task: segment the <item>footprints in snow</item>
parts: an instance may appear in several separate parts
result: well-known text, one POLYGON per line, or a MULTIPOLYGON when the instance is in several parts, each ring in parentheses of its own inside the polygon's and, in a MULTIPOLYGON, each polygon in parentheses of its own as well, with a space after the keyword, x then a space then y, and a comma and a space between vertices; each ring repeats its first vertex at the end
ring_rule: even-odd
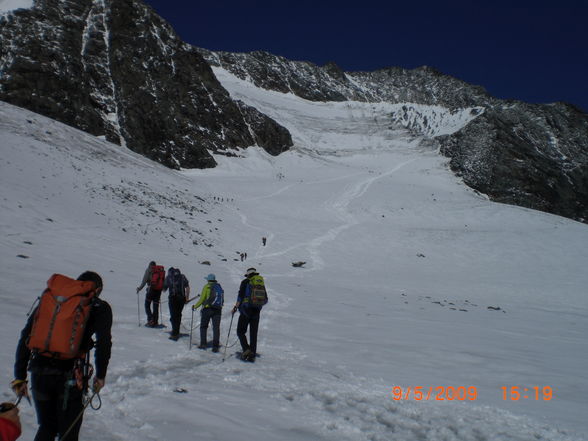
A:
MULTIPOLYGON (((427 301, 431 303, 448 309, 454 311, 464 312, 468 312, 476 308, 484 308, 468 300, 453 300, 451 301, 446 299, 442 300, 436 299, 430 296, 419 296, 416 300, 420 302, 423 301, 427 301)), ((506 314, 506 311, 499 306, 487 306, 485 310, 494 311, 501 311, 506 314)), ((401 296, 407 299, 409 296, 405 293, 401 293, 401 296)), ((403 302, 408 305, 409 304, 408 299, 403 302)))

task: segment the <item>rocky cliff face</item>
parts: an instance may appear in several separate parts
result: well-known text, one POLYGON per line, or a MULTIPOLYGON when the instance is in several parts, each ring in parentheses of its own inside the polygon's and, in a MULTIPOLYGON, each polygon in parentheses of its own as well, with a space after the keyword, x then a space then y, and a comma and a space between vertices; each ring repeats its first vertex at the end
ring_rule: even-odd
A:
POLYGON ((216 79, 209 65, 195 49, 181 41, 170 26, 139 0, 36 0, 33 8, 15 11, 0 17, 0 99, 45 115, 130 148, 171 167, 213 167, 215 162, 209 151, 219 152, 257 144, 272 154, 278 154, 292 146, 290 134, 270 118, 239 102, 234 101, 216 79))
POLYGON ((433 106, 445 106, 451 113, 468 108, 477 114, 463 129, 449 135, 436 133, 425 115, 421 117, 407 104, 406 115, 397 113, 389 115, 391 123, 404 125, 419 135, 431 138, 437 143, 441 153, 449 157, 452 170, 463 177, 466 184, 498 201, 550 212, 584 222, 588 222, 588 115, 570 105, 562 103, 534 105, 516 101, 499 100, 488 95, 483 88, 471 85, 427 67, 412 69, 390 68, 372 72, 344 72, 333 63, 321 67, 305 62, 297 62, 262 52, 253 52, 248 54, 216 53, 201 49, 203 56, 213 65, 222 67, 242 79, 250 81, 259 87, 286 93, 293 93, 305 99, 317 101, 339 101, 354 100, 370 102, 411 103, 433 106))
POLYGON ((531 208, 557 214, 584 222, 588 222, 588 118, 574 107, 560 103, 548 105, 533 105, 522 103, 492 107, 454 135, 437 137, 441 147, 441 152, 451 158, 450 165, 455 172, 463 177, 466 184, 488 195, 492 200, 531 208))
POLYGON ((35 7, 0 16, 0 99, 45 115, 130 148, 171 167, 211 167, 216 164, 209 151, 230 153, 231 149, 260 145, 272 154, 280 154, 293 144, 287 129, 255 109, 232 99, 213 74, 211 66, 221 66, 239 77, 265 89, 293 93, 308 100, 407 103, 405 113, 390 114, 390 123, 409 127, 416 135, 430 138, 450 160, 450 167, 470 186, 499 201, 538 209, 588 222, 588 116, 578 109, 562 103, 538 105, 494 99, 484 90, 426 67, 414 69, 391 68, 370 72, 344 72, 334 64, 319 66, 305 62, 297 62, 263 52, 245 54, 217 53, 195 48, 181 41, 170 26, 139 0, 35 0, 35 7), (453 133, 439 133, 426 113, 419 114, 418 105, 440 106, 469 120, 464 127, 453 133))

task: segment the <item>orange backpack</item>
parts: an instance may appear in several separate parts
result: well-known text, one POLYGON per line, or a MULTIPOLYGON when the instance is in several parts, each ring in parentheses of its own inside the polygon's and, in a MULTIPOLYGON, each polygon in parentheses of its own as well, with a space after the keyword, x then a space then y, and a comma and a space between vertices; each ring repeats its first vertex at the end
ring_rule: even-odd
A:
POLYGON ((28 342, 28 348, 41 354, 61 359, 71 359, 83 357, 80 349, 91 307, 91 302, 96 293, 96 288, 94 283, 90 281, 79 281, 60 274, 55 274, 47 281, 47 287, 43 293, 33 321, 32 329, 28 342))

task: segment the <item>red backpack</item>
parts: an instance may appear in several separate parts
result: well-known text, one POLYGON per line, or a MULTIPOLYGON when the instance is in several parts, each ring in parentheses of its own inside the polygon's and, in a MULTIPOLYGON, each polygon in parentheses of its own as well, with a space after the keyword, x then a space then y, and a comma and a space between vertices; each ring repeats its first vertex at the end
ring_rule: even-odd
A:
POLYGON ((96 288, 94 283, 90 281, 79 281, 60 274, 55 274, 47 281, 47 287, 40 298, 40 302, 34 317, 30 336, 27 344, 30 349, 40 354, 62 359, 71 359, 83 357, 80 348, 85 331, 87 321, 90 313, 91 303, 96 293, 96 288))
POLYGON ((152 272, 150 284, 150 288, 156 290, 162 290, 164 285, 165 276, 165 272, 164 267, 159 265, 155 265, 152 269, 152 272))

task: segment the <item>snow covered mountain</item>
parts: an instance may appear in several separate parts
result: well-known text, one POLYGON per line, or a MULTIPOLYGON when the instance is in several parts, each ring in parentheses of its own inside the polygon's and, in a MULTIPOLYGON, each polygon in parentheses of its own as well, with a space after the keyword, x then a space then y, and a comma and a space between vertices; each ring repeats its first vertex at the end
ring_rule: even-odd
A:
POLYGON ((253 145, 261 146, 274 155, 291 146, 290 135, 270 119, 251 108, 230 99, 212 73, 210 67, 195 49, 181 41, 172 28, 146 5, 136 0, 36 0, 32 8, 15 10, 0 16, 0 99, 32 110, 96 135, 103 135, 110 141, 130 148, 170 167, 212 167, 216 163, 209 152, 253 145))
POLYGON ((247 54, 217 53, 201 49, 199 50, 212 65, 222 67, 241 79, 249 81, 261 88, 293 94, 312 101, 352 101, 403 104, 386 116, 390 124, 400 124, 413 130, 416 135, 425 135, 433 140, 443 154, 451 158, 450 167, 468 185, 497 201, 519 205, 554 213, 582 221, 588 220, 588 115, 571 105, 563 103, 536 105, 493 98, 480 87, 471 85, 425 66, 414 70, 390 68, 372 72, 344 72, 332 63, 322 67, 305 62, 297 62, 262 52, 254 52, 247 54), (444 108, 444 114, 464 113, 464 109, 469 109, 471 122, 448 136, 435 130, 438 120, 432 112, 440 107, 444 108))
MULTIPOLYGON (((428 68, 357 73, 342 72, 337 66, 292 62, 266 53, 238 54, 213 53, 183 44, 165 22, 138 0, 35 0, 33 8, 0 15, 0 100, 0 163, 0 320, 0 384, 10 383, 15 344, 29 308, 53 272, 75 276, 89 268, 105 278, 104 298, 114 306, 113 353, 101 411, 86 411, 81 438, 99 441, 171 441, 252 439, 262 441, 421 441, 588 440, 588 376, 587 225, 563 217, 493 202, 464 183, 500 200, 586 220, 586 116, 563 103, 541 106, 495 100, 482 90, 428 68), (212 271, 226 290, 226 303, 221 329, 228 358, 169 340, 167 330, 145 329, 141 301, 134 291, 149 260, 183 269, 196 294, 212 271), (238 347, 229 310, 246 267, 256 266, 266 278, 271 301, 262 313, 258 362, 244 365, 232 356, 238 347)), ((34 439, 35 411, 22 402, 23 441, 34 439)), ((198 331, 198 316, 185 309, 181 332, 198 331)), ((32 0, 10 0, 1 7, 31 6, 32 0)), ((0 391, 2 401, 12 399, 7 387, 0 391)), ((165 304, 162 322, 169 324, 165 304)))
MULTIPOLYGON (((585 297, 588 229, 584 224, 532 210, 495 203, 468 188, 450 172, 431 140, 406 128, 391 126, 386 116, 398 106, 390 103, 312 102, 295 96, 261 89, 219 67, 214 72, 233 98, 255 106, 288 128, 297 147, 276 157, 257 147, 238 152, 238 156, 215 155, 215 169, 175 171, 127 149, 20 108, 0 102, 0 189, 0 280, 2 334, 0 338, 1 383, 9 384, 16 341, 29 309, 51 273, 58 272, 74 276, 87 268, 100 272, 106 281, 103 297, 114 309, 114 348, 101 411, 86 411, 81 438, 103 441, 168 440, 173 441, 253 439, 263 441, 386 441, 391 439, 469 441, 539 440, 566 441, 588 440, 586 420, 588 304, 585 297), (228 341, 227 357, 187 347, 186 338, 172 343, 166 331, 137 326, 145 319, 135 290, 149 259, 183 269, 196 293, 209 272, 215 272, 228 297, 221 328, 223 344, 228 341), (271 300, 262 313, 259 350, 262 356, 254 365, 241 363, 232 356, 238 345, 233 329, 228 339, 231 306, 244 270, 255 265, 266 278, 271 300), (523 392, 519 400, 511 400, 513 387, 523 392), (248 259, 241 263, 238 253, 247 251, 248 259), (422 386, 422 401, 413 391, 422 386), (298 261, 307 262, 299 269, 291 265, 298 261)), ((471 120, 471 111, 448 114, 436 109, 436 130, 449 136, 471 120)), ((34 438, 34 410, 23 402, 24 441, 34 438)), ((185 310, 182 329, 187 334, 199 322, 185 310)), ((0 392, 2 400, 10 399, 8 387, 0 392)), ((169 324, 165 304, 163 322, 169 324)))
POLYGON ((190 46, 181 41, 169 25, 139 0, 35 0, 33 8, 16 10, 0 16, 0 99, 45 115, 122 145, 173 168, 213 167, 217 164, 211 153, 230 153, 235 149, 256 145, 275 155, 292 147, 291 133, 258 109, 230 98, 211 70, 211 66, 220 67, 264 89, 294 94, 310 101, 327 102, 362 102, 399 104, 383 117, 389 126, 410 128, 415 136, 427 136, 450 161, 450 167, 468 185, 497 201, 538 209, 585 222, 588 217, 588 116, 569 104, 530 105, 522 102, 498 100, 488 95, 484 90, 426 67, 411 70, 392 68, 371 72, 344 72, 333 63, 322 67, 309 63, 292 61, 263 52, 246 54, 216 53, 190 46), (456 113, 471 121, 449 135, 438 131, 439 119, 456 113))

